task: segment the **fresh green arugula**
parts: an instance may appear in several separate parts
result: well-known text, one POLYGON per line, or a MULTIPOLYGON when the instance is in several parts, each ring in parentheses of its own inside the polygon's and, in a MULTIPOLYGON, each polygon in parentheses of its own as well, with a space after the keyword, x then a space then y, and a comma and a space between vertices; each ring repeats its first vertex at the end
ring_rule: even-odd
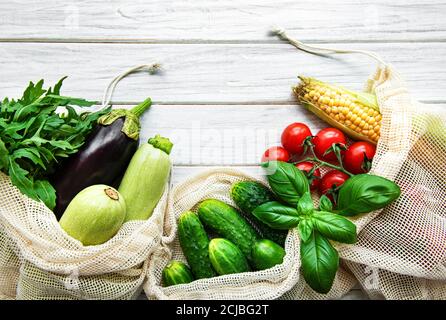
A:
POLYGON ((68 97, 60 95, 60 90, 65 77, 58 81, 54 88, 43 89, 44 80, 40 80, 36 83, 31 82, 24 92, 22 97, 18 100, 6 98, 0 102, 0 171, 10 176, 11 182, 24 194, 35 200, 44 202, 47 207, 51 209, 55 208, 56 192, 48 180, 48 176, 53 172, 60 161, 77 152, 85 141, 87 135, 91 132, 99 117, 109 112, 108 108, 97 112, 77 113, 73 106, 88 107, 95 103, 83 99, 68 97), (62 107, 67 111, 60 115, 55 110, 62 107))
POLYGON ((261 165, 267 170, 267 176, 271 189, 282 202, 267 202, 254 209, 253 215, 272 228, 281 230, 297 228, 300 238, 300 256, 303 276, 311 288, 320 293, 329 293, 339 267, 339 255, 329 240, 350 244, 356 243, 357 239, 356 225, 344 216, 352 216, 373 211, 384 207, 400 196, 400 188, 393 182, 384 178, 368 174, 362 174, 351 177, 340 187, 336 210, 327 195, 321 196, 318 211, 314 206, 310 191, 309 184, 304 174, 292 164, 278 161, 271 161, 261 165))

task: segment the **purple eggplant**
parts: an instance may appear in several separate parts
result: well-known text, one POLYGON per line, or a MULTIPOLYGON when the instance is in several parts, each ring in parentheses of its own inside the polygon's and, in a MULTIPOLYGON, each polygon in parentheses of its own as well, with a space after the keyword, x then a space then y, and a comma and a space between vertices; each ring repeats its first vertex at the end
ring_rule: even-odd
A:
POLYGON ((52 178, 52 184, 56 190, 56 207, 54 212, 58 220, 61 217, 71 200, 81 191, 87 187, 98 184, 103 184, 112 186, 117 188, 133 155, 138 148, 139 140, 140 123, 139 119, 143 112, 151 106, 151 99, 149 98, 142 103, 131 110, 119 109, 114 110, 98 119, 98 123, 96 127, 90 135, 78 153, 67 159, 55 173, 52 178))

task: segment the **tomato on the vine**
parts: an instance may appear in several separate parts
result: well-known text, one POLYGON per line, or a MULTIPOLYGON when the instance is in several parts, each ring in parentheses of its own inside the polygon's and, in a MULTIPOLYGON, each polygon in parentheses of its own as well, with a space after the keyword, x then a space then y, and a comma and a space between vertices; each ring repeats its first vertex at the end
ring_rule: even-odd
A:
POLYGON ((372 144, 368 142, 362 141, 358 141, 349 146, 344 155, 344 166, 346 170, 354 174, 366 173, 370 170, 371 166, 371 162, 374 156, 376 151, 376 147, 372 144))
POLYGON ((288 162, 290 158, 289 152, 284 148, 280 146, 275 146, 267 149, 264 153, 262 157, 262 162, 273 161, 275 160, 278 161, 288 162))
POLYGON ((311 191, 317 189, 320 183, 321 175, 320 171, 318 168, 314 170, 312 169, 316 166, 313 163, 306 161, 298 163, 295 166, 302 171, 303 171, 309 181, 311 191))
POLYGON ((317 157, 322 160, 328 162, 333 162, 337 160, 336 154, 332 151, 328 151, 334 144, 340 149, 341 156, 344 152, 343 148, 344 149, 347 141, 344 134, 339 130, 335 128, 326 128, 319 131, 313 139, 312 141, 314 145, 314 151, 317 157), (329 153, 325 154, 327 152, 329 153))
POLYGON ((321 194, 325 194, 333 203, 334 199, 333 195, 335 194, 335 190, 343 184, 349 177, 348 175, 338 170, 329 170, 322 178, 319 186, 319 190, 321 194))
POLYGON ((293 123, 286 127, 281 136, 281 140, 282 146, 292 154, 298 155, 302 155, 304 150, 303 144, 305 140, 308 136, 313 136, 308 126, 302 123, 293 123))

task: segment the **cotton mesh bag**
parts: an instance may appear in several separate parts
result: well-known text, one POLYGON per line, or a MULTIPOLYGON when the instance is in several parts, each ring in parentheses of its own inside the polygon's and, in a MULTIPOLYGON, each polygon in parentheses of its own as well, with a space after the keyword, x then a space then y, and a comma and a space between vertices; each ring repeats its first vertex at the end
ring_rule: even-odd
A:
POLYGON ((203 199, 217 199, 235 207, 236 206, 230 197, 230 189, 233 183, 241 181, 257 181, 266 185, 265 176, 261 174, 254 176, 247 175, 241 171, 230 168, 215 168, 203 172, 175 186, 171 192, 164 228, 163 241, 164 246, 159 248, 152 257, 148 270, 147 281, 144 286, 144 291, 149 299, 161 299, 184 300, 188 299, 221 300, 232 300, 241 299, 252 300, 263 299, 294 298, 298 296, 309 299, 340 298, 353 288, 356 282, 352 276, 341 267, 338 273, 332 289, 328 295, 317 294, 308 287, 300 272, 300 261, 299 254, 300 242, 297 230, 290 231, 286 239, 285 248, 286 253, 283 263, 266 270, 226 275, 212 278, 196 280, 188 284, 181 284, 163 288, 161 281, 163 268, 173 259, 187 262, 182 252, 177 235, 177 220, 182 213, 189 210, 196 211, 197 206, 203 199), (288 293, 292 288, 292 294, 288 293))
POLYGON ((354 245, 341 245, 338 249, 343 265, 353 274, 369 297, 373 299, 446 299, 446 110, 417 102, 412 98, 406 85, 395 69, 372 52, 359 50, 341 50, 307 45, 288 36, 283 29, 279 28, 273 31, 282 38, 298 48, 311 53, 353 53, 366 54, 379 62, 376 72, 366 82, 365 91, 376 94, 378 103, 382 116, 380 137, 370 173, 394 181, 402 189, 400 198, 383 209, 353 219, 358 228, 358 242, 354 245))
POLYGON ((372 52, 357 50, 340 50, 306 45, 289 37, 284 30, 278 29, 274 32, 298 48, 311 53, 356 53, 368 55, 379 62, 376 72, 367 82, 365 91, 376 94, 381 116, 381 134, 370 173, 387 178, 400 186, 402 193, 399 199, 383 209, 351 219, 357 227, 358 241, 355 245, 335 244, 341 259, 341 265, 330 292, 324 295, 316 293, 307 285, 299 271, 300 265, 298 235, 293 231, 289 233, 285 247, 287 253, 283 264, 268 270, 225 276, 164 288, 160 284, 162 270, 171 258, 185 261, 175 236, 177 219, 181 212, 194 208, 199 201, 208 198, 216 198, 233 205, 228 196, 230 185, 234 182, 254 178, 233 170, 225 169, 209 171, 188 180, 176 187, 171 195, 163 239, 166 246, 156 253, 149 266, 148 281, 144 288, 149 298, 172 299, 314 299, 339 299, 358 282, 371 299, 446 299, 446 165, 446 111, 421 104, 412 99, 405 84, 394 68, 372 52))
MULTIPOLYGON (((7 299, 134 299, 140 295, 147 271, 151 255, 160 244, 163 231, 164 215, 167 204, 169 185, 165 186, 165 191, 149 220, 131 221, 124 224, 115 236, 104 244, 93 246, 83 246, 81 242, 71 237, 61 228, 52 211, 43 204, 27 197, 11 184, 9 177, 0 172, 0 298, 7 299)), ((113 91, 117 83, 129 73, 152 67, 145 65, 133 68, 113 80, 104 95, 104 105, 108 105, 113 91)))
POLYGON ((15 253, 15 246, 12 240, 7 236, 0 221, 0 300, 7 300, 14 299, 16 295, 16 289, 18 280, 20 264, 18 256, 15 253))

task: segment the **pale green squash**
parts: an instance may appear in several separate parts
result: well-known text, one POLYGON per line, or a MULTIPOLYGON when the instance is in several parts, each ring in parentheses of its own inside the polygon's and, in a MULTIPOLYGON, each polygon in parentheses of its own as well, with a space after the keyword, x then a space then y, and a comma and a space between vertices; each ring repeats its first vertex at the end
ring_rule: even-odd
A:
POLYGON ((151 217, 153 211, 163 194, 169 177, 171 167, 171 163, 169 155, 173 144, 167 139, 158 135, 154 138, 150 138, 148 143, 142 144, 134 155, 126 171, 120 186, 119 191, 126 201, 127 207, 127 212, 125 222, 133 220, 145 220, 151 217))

